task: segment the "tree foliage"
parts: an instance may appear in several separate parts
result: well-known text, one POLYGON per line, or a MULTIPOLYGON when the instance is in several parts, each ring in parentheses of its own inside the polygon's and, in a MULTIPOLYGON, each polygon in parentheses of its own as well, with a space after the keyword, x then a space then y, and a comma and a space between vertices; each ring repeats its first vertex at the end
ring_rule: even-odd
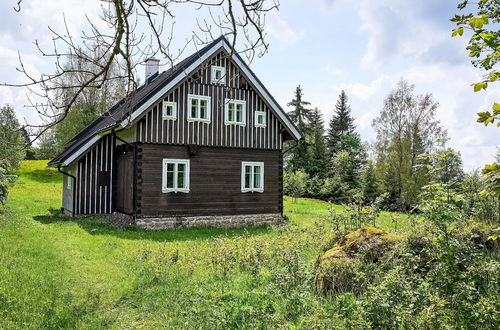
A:
POLYGON ((291 120, 296 124, 299 129, 305 136, 305 138, 300 140, 292 152, 291 158, 288 162, 291 171, 304 170, 308 167, 309 160, 308 159, 308 136, 310 132, 310 126, 311 122, 312 110, 307 107, 311 104, 307 101, 303 100, 303 92, 301 87, 299 84, 294 93, 294 97, 287 105, 294 108, 287 113, 291 120))
POLYGON ((0 108, 0 158, 4 163, 5 171, 11 172, 19 167, 21 161, 26 156, 23 147, 25 140, 22 131, 22 129, 17 118, 13 107, 9 105, 6 105, 0 108))
POLYGON ((319 176, 317 177, 323 178, 327 175, 328 161, 328 152, 324 135, 323 118, 321 113, 317 107, 311 112, 310 123, 308 130, 309 133, 306 137, 306 141, 308 152, 307 158, 308 162, 306 172, 312 177, 319 176))
POLYGON ((299 170, 294 172, 286 172, 284 176, 284 183, 283 181, 284 189, 284 193, 288 195, 293 197, 293 201, 296 202, 297 198, 301 197, 305 194, 306 190, 306 186, 308 178, 308 175, 304 172, 299 170))
POLYGON ((373 161, 369 160, 367 164, 363 169, 360 175, 360 191, 363 203, 368 204, 373 203, 378 195, 377 183, 373 161))
MULTIPOLYGON (((68 141, 94 121, 98 117, 108 111, 108 109, 124 97, 126 93, 126 81, 121 78, 104 81, 100 87, 89 86, 79 93, 68 112, 65 119, 56 125, 48 132, 43 137, 42 144, 53 138, 57 152, 61 152, 68 141)), ((53 82, 61 89, 57 89, 60 93, 59 97, 61 104, 67 103, 69 99, 75 97, 76 93, 75 86, 79 86, 87 79, 98 71, 105 61, 106 56, 99 53, 93 54, 87 54, 94 57, 94 62, 89 63, 78 58, 71 58, 63 66, 69 72, 53 82)), ((110 73, 114 76, 120 77, 121 66, 113 64, 109 68, 110 73)))
MULTIPOLYGON (((453 30, 452 37, 463 35, 465 30, 469 30, 472 34, 467 45, 467 49, 472 60, 472 64, 476 67, 482 69, 485 73, 482 80, 472 85, 475 92, 487 89, 490 84, 500 79, 500 72, 498 69, 498 64, 500 60, 500 32, 497 25, 500 24, 500 0, 480 0, 476 2, 465 0, 458 4, 458 10, 464 10, 472 7, 472 11, 467 14, 455 15, 450 21, 457 23, 457 28, 453 30)), ((486 185, 483 194, 493 195, 500 199, 500 166, 496 163, 485 166, 483 170, 486 180, 486 185)), ((486 125, 492 124, 498 120, 497 127, 500 127, 500 103, 494 102, 490 111, 479 112, 477 121, 486 125)))
POLYGON ((10 175, 8 175, 6 170, 5 167, 5 163, 4 161, 0 161, 0 204, 5 205, 6 201, 7 201, 8 191, 8 187, 9 183, 12 179, 10 175))
POLYGON ((415 95, 414 86, 402 79, 385 99, 383 109, 373 123, 377 135, 375 147, 376 157, 376 172, 383 191, 389 192, 389 201, 399 209, 408 209, 416 204, 420 190, 428 181, 427 171, 419 156, 430 151, 438 138, 445 136, 445 132, 442 128, 439 121, 434 117, 439 104, 434 101, 432 94, 415 95))
POLYGON ((342 136, 355 134, 355 128, 354 119, 351 114, 351 109, 348 103, 348 98, 344 90, 342 90, 336 103, 334 112, 333 116, 330 121, 327 136, 327 142, 331 157, 332 155, 339 151, 338 146, 342 136))

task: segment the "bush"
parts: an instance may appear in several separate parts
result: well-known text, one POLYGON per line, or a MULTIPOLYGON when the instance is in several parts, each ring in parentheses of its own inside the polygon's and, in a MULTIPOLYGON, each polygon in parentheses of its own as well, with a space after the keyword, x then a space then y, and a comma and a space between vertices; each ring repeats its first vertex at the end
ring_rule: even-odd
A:
POLYGON ((7 201, 9 184, 15 180, 16 176, 7 174, 7 172, 5 162, 0 162, 0 204, 5 205, 7 201))

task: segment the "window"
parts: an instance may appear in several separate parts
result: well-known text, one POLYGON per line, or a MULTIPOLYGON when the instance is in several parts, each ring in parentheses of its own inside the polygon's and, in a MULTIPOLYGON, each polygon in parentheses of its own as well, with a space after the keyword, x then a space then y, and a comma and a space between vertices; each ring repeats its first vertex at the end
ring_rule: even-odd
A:
POLYGON ((190 162, 189 160, 175 159, 163 159, 162 191, 164 193, 174 192, 178 192, 189 193, 189 180, 190 162))
POLYGON ((177 106, 176 102, 171 102, 163 101, 162 118, 165 120, 175 120, 177 117, 177 106))
POLYGON ((217 66, 213 66, 212 65, 211 70, 212 83, 219 84, 225 84, 225 68, 223 67, 217 66))
POLYGON ((264 192, 264 162, 242 162, 241 187, 241 192, 264 192))
POLYGON ((266 126, 266 113, 263 111, 255 111, 255 124, 254 122, 255 127, 265 128, 266 126))
POLYGON ((225 125, 233 124, 246 126, 246 102, 242 100, 237 100, 225 99, 225 125))
MULTIPOLYGON (((73 185, 73 181, 74 179, 72 177, 68 176, 66 176, 67 184, 67 189, 72 189, 73 185)), ((74 176, 73 170, 68 170, 67 173, 74 176)))
POLYGON ((210 96, 196 95, 188 94, 188 121, 199 121, 203 122, 210 123, 211 113, 211 107, 210 96))

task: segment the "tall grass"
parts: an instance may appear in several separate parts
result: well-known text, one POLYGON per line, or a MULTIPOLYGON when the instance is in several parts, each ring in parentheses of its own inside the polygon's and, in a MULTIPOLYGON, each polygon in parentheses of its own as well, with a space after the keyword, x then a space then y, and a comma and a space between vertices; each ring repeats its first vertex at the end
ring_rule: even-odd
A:
MULTIPOLYGON (((296 204, 285 198, 285 211, 290 223, 275 227, 254 227, 230 229, 216 228, 198 228, 178 230, 144 231, 133 228, 117 228, 109 226, 103 218, 67 218, 56 216, 61 202, 61 176, 53 169, 45 169, 43 161, 25 161, 18 174, 19 178, 11 188, 7 206, 0 212, 0 328, 284 328, 368 327, 374 325, 373 305, 366 305, 367 300, 351 293, 322 297, 314 292, 314 270, 316 258, 337 237, 328 218, 328 203, 300 198, 296 204)), ((394 230, 393 213, 382 213, 376 223, 385 229, 394 230)), ((404 215, 396 215, 400 218, 397 229, 401 234, 412 226, 404 215)), ((369 291, 378 299, 388 291, 369 291)))

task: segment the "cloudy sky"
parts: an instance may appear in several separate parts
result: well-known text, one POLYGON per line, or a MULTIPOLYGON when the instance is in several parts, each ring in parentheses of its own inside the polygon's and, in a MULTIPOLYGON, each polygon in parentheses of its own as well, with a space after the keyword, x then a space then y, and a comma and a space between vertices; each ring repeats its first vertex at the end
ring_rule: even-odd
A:
MULTIPOLYGON (((294 88, 300 83, 303 87, 306 99, 323 112, 326 120, 330 118, 340 90, 344 89, 349 96, 352 110, 363 139, 371 143, 375 138, 371 123, 381 109, 384 98, 401 77, 416 85, 417 93, 432 93, 440 104, 438 116, 451 139, 450 145, 461 152, 466 169, 473 169, 492 161, 496 146, 500 144, 500 130, 494 127, 485 127, 475 122, 475 113, 490 107, 494 100, 500 100, 500 89, 494 85, 486 92, 473 93, 470 84, 478 80, 481 73, 471 66, 465 50, 466 40, 449 37, 454 24, 448 21, 457 12, 456 1, 450 0, 306 0, 282 0, 279 12, 268 14, 266 28, 271 49, 264 57, 254 60, 251 67, 283 106, 292 98, 294 88)), ((61 28, 63 13, 75 34, 85 23, 83 13, 88 13, 91 17, 99 11, 100 2, 96 0, 25 0, 22 12, 17 14, 12 8, 18 0, 8 0, 0 2, 0 82, 19 82, 23 77, 14 69, 18 64, 17 55, 19 51, 33 72, 50 72, 53 63, 38 55, 33 44, 34 39, 49 45, 51 35, 46 26, 61 28)), ((10 103, 16 107, 19 117, 31 121, 36 120, 36 114, 26 106, 25 90, 0 87, 0 104, 10 103)), ((179 13, 187 19, 177 19, 176 33, 184 37, 193 27, 193 11, 179 13)))

